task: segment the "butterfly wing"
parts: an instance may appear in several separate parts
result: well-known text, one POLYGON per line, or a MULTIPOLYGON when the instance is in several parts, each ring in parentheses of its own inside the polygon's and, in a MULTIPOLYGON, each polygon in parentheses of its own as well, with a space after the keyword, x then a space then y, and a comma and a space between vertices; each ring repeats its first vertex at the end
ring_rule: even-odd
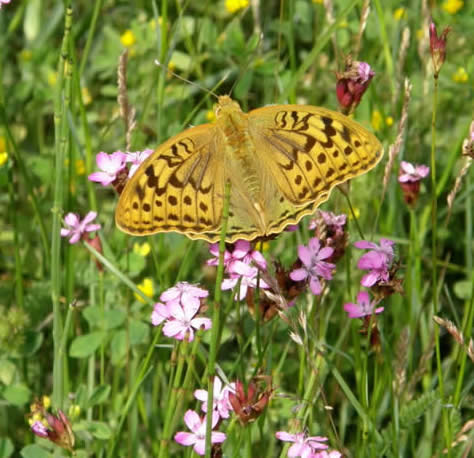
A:
POLYGON ((115 216, 117 226, 123 231, 132 235, 149 235, 158 232, 178 231, 192 238, 201 238, 208 239, 206 232, 216 233, 220 228, 223 204, 224 182, 223 169, 218 167, 220 152, 215 143, 219 138, 213 125, 208 124, 191 128, 172 138, 157 148, 155 152, 141 164, 139 168, 127 183, 120 197, 115 216))
POLYGON ((300 105, 276 105, 255 110, 249 113, 249 128, 259 158, 271 174, 284 198, 279 200, 279 204, 274 203, 268 232, 279 232, 288 224, 298 221, 301 217, 314 211, 320 204, 328 199, 331 191, 335 186, 365 173, 374 167, 382 157, 383 149, 376 137, 353 120, 339 113, 319 107, 300 105))

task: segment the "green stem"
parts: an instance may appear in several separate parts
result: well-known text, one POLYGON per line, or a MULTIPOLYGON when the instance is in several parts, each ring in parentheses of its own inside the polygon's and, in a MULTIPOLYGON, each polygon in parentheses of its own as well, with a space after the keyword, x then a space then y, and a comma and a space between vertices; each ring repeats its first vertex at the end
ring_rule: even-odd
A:
MULTIPOLYGON (((431 128, 432 133, 431 144, 431 197, 432 209, 431 213, 432 233, 432 306, 433 316, 438 314, 438 285, 437 262, 437 218, 436 167, 436 121, 437 107, 438 85, 438 79, 435 75, 434 81, 432 119, 431 128)), ((444 384, 441 357, 439 333, 439 327, 435 324, 434 331, 437 371, 439 386, 439 392, 442 405, 445 405, 444 384)), ((442 408, 442 418, 444 438, 448 453, 449 458, 451 455, 451 448, 450 429, 448 412, 446 408, 442 408)))
POLYGON ((208 371, 209 380, 208 385, 207 414, 206 433, 206 439, 205 443, 206 447, 206 458, 211 458, 211 440, 212 422, 213 400, 213 395, 216 359, 217 355, 220 331, 221 299, 221 284, 223 279, 224 269, 224 262, 225 242, 229 212, 231 189, 231 183, 227 182, 225 188, 224 203, 222 221, 221 235, 219 245, 219 261, 216 278, 214 299, 213 312, 211 335, 211 342, 209 358, 208 371))
POLYGON ((63 173, 64 157, 67 145, 67 109, 69 105, 70 77, 71 67, 67 66, 68 46, 72 21, 71 1, 67 1, 64 32, 58 68, 57 85, 54 114, 55 142, 56 159, 55 164, 55 176, 54 201, 52 215, 51 274, 51 292, 53 308, 53 330, 54 352, 53 375, 53 404, 58 408, 62 407, 64 392, 63 367, 64 362, 62 357, 61 346, 63 331, 62 325, 63 321, 60 301, 61 287, 61 275, 60 256, 61 245, 60 232, 64 190, 63 173), (65 84, 65 75, 67 79, 65 84), (67 68, 67 76, 65 74, 67 68))
POLYGON ((88 27, 88 34, 86 44, 82 56, 78 74, 80 79, 82 77, 84 70, 86 64, 89 56, 91 46, 93 41, 94 35, 96 29, 97 21, 101 8, 102 4, 102 0, 97 0, 93 2, 94 6, 94 9, 92 17, 88 27))

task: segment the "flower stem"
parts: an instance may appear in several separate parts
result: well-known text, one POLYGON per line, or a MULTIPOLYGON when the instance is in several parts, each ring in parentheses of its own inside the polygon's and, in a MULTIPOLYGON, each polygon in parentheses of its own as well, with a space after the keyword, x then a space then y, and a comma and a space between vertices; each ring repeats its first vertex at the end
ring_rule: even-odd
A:
POLYGON ((208 371, 209 380, 208 385, 207 413, 206 432, 206 439, 205 443, 206 447, 206 458, 211 458, 211 440, 213 401, 214 380, 215 374, 215 367, 220 333, 221 295, 221 284, 223 279, 224 269, 225 236, 226 238, 231 192, 231 183, 227 182, 225 188, 224 203, 222 221, 221 237, 219 244, 219 261, 216 278, 213 311, 211 335, 211 342, 209 358, 208 371))

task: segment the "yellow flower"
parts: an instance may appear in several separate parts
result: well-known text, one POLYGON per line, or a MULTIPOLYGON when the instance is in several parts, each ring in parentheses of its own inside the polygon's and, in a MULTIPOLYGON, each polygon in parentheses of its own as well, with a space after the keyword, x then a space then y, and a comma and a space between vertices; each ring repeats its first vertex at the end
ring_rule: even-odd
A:
POLYGON ((401 7, 395 10, 393 14, 394 19, 398 21, 405 18, 406 16, 406 12, 405 8, 401 7))
POLYGON ((44 407, 47 409, 51 406, 51 400, 49 396, 45 395, 42 398, 42 402, 44 407))
POLYGON ((120 40, 123 46, 127 47, 131 47, 136 41, 135 35, 133 33, 130 29, 128 29, 121 35, 120 40))
POLYGON ((208 110, 206 114, 206 119, 210 122, 212 123, 215 122, 216 118, 215 114, 213 110, 208 110))
POLYGON ((83 104, 86 106, 90 104, 92 102, 92 98, 88 89, 89 88, 84 87, 82 89, 81 87, 81 92, 83 104))
POLYGON ((168 63, 167 67, 169 71, 167 73, 167 78, 171 78, 173 77, 173 73, 176 67, 175 63, 171 60, 168 63))
POLYGON ((371 119, 371 124, 374 130, 376 131, 380 130, 383 125, 383 119, 381 114, 378 110, 374 110, 376 111, 373 111, 371 119))
MULTIPOLYGON (((157 22, 155 18, 152 18, 149 22, 151 28, 154 30, 157 28, 157 22)), ((158 25, 162 26, 162 18, 160 15, 158 18, 158 25)))
POLYGON ((394 121, 392 117, 390 116, 388 116, 387 118, 386 116, 385 123, 388 127, 392 126, 394 121))
POLYGON ((7 162, 8 158, 8 153, 6 152, 0 152, 0 167, 4 165, 7 162))
POLYGON ((31 50, 27 49, 23 49, 20 53, 20 60, 24 61, 25 62, 30 61, 32 58, 32 54, 31 50))
POLYGON ((2 136, 0 136, 0 166, 2 166, 7 162, 8 158, 8 154, 6 150, 6 142, 4 137, 2 136))
POLYGON ((457 83, 466 83, 468 80, 468 75, 464 67, 459 67, 455 73, 452 76, 453 81, 457 83))
POLYGON ((68 416, 70 419, 74 419, 79 417, 81 410, 80 406, 77 404, 71 404, 71 405, 68 410, 68 416))
MULTIPOLYGON (((148 278, 144 278, 142 283, 136 286, 145 296, 152 298, 154 292, 152 279, 147 277, 148 278)), ((139 294, 135 293, 135 298, 139 301, 143 303, 145 303, 145 301, 139 294)))
POLYGON ((234 13, 238 11, 247 7, 250 1, 246 0, 226 0, 225 5, 226 8, 229 13, 234 13))
POLYGON ((82 159, 77 159, 75 162, 75 170, 77 175, 80 176, 84 175, 86 171, 85 166, 84 160, 82 159))
POLYGON ((460 0, 446 0, 442 5, 442 9, 448 13, 453 15, 454 14, 455 14, 464 6, 464 2, 460 0))
POLYGON ((323 0, 312 0, 313 3, 319 4, 323 4, 323 0))
POLYGON ((150 244, 147 242, 142 243, 144 244, 140 244, 136 242, 133 246, 133 252, 140 255, 144 257, 148 255, 150 253, 151 249, 150 244))
POLYGON ((349 209, 348 208, 345 212, 348 216, 349 220, 353 220, 353 213, 355 217, 357 219, 359 219, 360 215, 360 209, 356 207, 354 207, 353 210, 353 212, 349 209))
POLYGON ((57 77, 57 73, 53 71, 49 71, 47 77, 48 84, 52 87, 53 87, 56 85, 57 77))

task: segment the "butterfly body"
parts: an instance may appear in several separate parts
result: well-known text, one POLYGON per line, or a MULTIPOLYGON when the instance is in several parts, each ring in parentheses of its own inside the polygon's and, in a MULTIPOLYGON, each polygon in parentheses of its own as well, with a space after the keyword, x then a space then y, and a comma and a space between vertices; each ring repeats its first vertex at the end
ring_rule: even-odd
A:
POLYGON ((122 192, 116 212, 116 223, 123 231, 135 235, 147 235, 159 232, 177 231, 195 239, 202 239, 213 242, 219 239, 222 221, 225 183, 230 181, 231 193, 226 241, 233 242, 238 239, 252 240, 281 232, 288 224, 295 224, 305 215, 311 213, 328 198, 333 187, 373 168, 383 155, 381 145, 375 137, 355 122, 341 114, 318 107, 299 105, 275 105, 244 113, 238 103, 223 95, 216 106, 216 122, 191 128, 175 136, 159 147, 140 167, 129 181, 122 192))

